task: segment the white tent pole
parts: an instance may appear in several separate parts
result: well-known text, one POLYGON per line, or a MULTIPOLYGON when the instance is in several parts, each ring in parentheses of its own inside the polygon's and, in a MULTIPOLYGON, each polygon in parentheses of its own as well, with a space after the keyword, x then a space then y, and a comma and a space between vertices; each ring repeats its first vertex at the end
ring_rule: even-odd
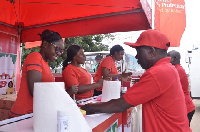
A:
POLYGON ((151 4, 152 12, 152 29, 155 29, 155 0, 151 0, 151 4))

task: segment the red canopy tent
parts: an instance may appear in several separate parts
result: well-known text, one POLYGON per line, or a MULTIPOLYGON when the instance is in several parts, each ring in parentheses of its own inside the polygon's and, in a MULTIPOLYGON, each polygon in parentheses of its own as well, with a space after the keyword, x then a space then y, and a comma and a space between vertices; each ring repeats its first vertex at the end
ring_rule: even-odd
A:
POLYGON ((86 35, 108 33, 122 31, 120 32, 127 31, 144 30, 149 28, 149 24, 143 11, 139 0, 101 0, 99 1, 91 0, 43 0, 0 0, 0 6, 1 4, 0 13, 0 25, 1 25, 0 29, 6 32, 8 31, 7 28, 2 29, 2 25, 6 27, 9 27, 17 32, 21 35, 21 42, 27 42, 39 40, 39 36, 37 34, 42 32, 45 29, 51 29, 56 31, 60 33, 62 37, 67 37, 82 36, 86 35))
POLYGON ((129 31, 144 30, 150 28, 149 23, 146 17, 139 0, 74 0, 0 0, 0 53, 11 53, 17 54, 17 71, 14 70, 13 73, 15 72, 17 77, 16 82, 17 82, 16 87, 19 88, 20 72, 20 59, 19 57, 20 53, 19 46, 20 42, 28 42, 40 40, 37 34, 42 32, 45 28, 46 29, 54 30, 60 33, 63 38, 66 37, 82 36, 86 35, 101 34, 107 33, 129 31), (10 51, 11 48, 13 51, 10 51), (16 51, 13 50, 17 49, 16 51))

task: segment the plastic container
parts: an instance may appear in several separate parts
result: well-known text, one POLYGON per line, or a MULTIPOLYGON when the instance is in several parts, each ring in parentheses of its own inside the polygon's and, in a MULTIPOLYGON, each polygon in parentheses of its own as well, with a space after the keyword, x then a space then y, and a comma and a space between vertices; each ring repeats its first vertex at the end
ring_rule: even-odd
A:
POLYGON ((86 111, 81 109, 80 110, 81 112, 84 117, 86 117, 86 111))
POLYGON ((57 111, 57 132, 69 132, 68 127, 68 119, 67 112, 63 111, 57 111))
POLYGON ((119 81, 119 78, 117 77, 116 76, 115 81, 119 81))
POLYGON ((122 93, 126 93, 127 89, 127 87, 121 87, 121 91, 122 93))

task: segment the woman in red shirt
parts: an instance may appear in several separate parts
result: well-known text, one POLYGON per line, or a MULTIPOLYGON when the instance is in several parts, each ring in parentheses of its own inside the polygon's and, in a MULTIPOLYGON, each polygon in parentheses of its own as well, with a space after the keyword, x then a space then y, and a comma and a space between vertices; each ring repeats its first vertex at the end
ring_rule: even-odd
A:
MULTIPOLYGON (((125 73, 123 72, 122 74, 118 74, 117 68, 115 64, 115 61, 119 61, 123 59, 124 51, 123 47, 119 45, 114 45, 110 50, 110 54, 105 58, 102 60, 98 68, 94 78, 94 82, 97 82, 103 75, 103 78, 107 80, 111 79, 112 80, 116 80, 117 78, 123 81, 126 81, 127 79, 132 73, 125 73)), ((95 88, 94 95, 95 96, 100 95, 102 93, 102 89, 101 87, 96 89, 95 88)))
POLYGON ((40 52, 34 52, 28 55, 26 58, 22 68, 22 74, 20 88, 19 92, 18 92, 16 101, 12 107, 10 112, 9 115, 11 117, 15 117, 34 112, 33 111, 33 97, 34 83, 37 82, 54 82, 54 78, 52 74, 49 66, 47 60, 54 61, 64 52, 64 44, 60 35, 56 32, 48 30, 44 30, 40 36, 42 41, 41 48, 40 52))
POLYGON ((67 50, 67 59, 64 61, 63 66, 63 71, 62 75, 65 83, 66 89, 69 95, 75 94, 76 99, 83 99, 88 98, 93 96, 93 92, 95 88, 101 87, 103 84, 103 79, 99 79, 99 81, 95 83, 91 84, 92 75, 85 69, 81 67, 81 64, 84 64, 86 59, 83 48, 77 45, 71 45, 67 50), (78 87, 73 87, 73 86, 77 86, 78 87))

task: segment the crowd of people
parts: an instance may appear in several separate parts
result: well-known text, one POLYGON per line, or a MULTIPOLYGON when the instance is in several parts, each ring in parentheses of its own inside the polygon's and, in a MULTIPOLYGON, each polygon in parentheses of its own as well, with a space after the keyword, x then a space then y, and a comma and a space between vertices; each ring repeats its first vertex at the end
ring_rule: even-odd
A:
MULTIPOLYGON (((180 53, 176 51, 166 52, 170 46, 170 42, 166 36, 166 35, 156 30, 149 29, 141 33, 135 44, 126 42, 124 43, 137 50, 137 55, 135 56, 142 68, 146 70, 138 82, 131 87, 122 97, 105 102, 91 104, 87 104, 81 108, 85 110, 87 114, 102 113, 115 113, 122 112, 132 107, 142 104, 142 112, 143 132, 153 131, 154 132, 175 132, 179 131, 184 132, 190 132, 191 130, 189 124, 195 111, 195 107, 190 96, 188 89, 188 81, 186 73, 180 64, 180 53)), ((81 67, 81 64, 84 64, 86 59, 83 48, 77 45, 72 45, 64 53, 65 45, 59 33, 49 30, 44 30, 40 36, 42 43, 40 52, 33 52, 27 56, 23 65, 21 83, 17 98, 9 113, 10 117, 15 117, 34 112, 33 111, 33 98, 34 82, 55 82, 49 66, 47 60, 54 61, 61 55, 66 52, 67 58, 63 63, 63 71, 62 75, 65 83, 66 92, 71 96, 75 95, 76 100, 83 99, 95 96, 100 95, 102 90, 103 80, 114 80, 118 79, 122 81, 129 81, 131 74, 123 72, 119 74, 115 65, 115 61, 119 61, 123 59, 124 51, 123 47, 119 45, 113 46, 110 50, 110 54, 104 58, 101 56, 96 57, 97 64, 94 70, 96 73, 94 79, 94 83, 92 83, 92 76, 87 70, 81 67)))
POLYGON ((136 48, 137 53, 136 58, 141 67, 146 70, 138 82, 131 87, 122 97, 118 99, 114 99, 107 102, 96 103, 92 104, 87 104, 81 108, 86 110, 87 114, 102 113, 115 113, 122 112, 132 107, 142 104, 142 130, 145 132, 151 131, 152 132, 178 132, 176 131, 185 132, 190 132, 189 121, 187 117, 187 113, 185 97, 182 87, 179 74, 175 66, 170 63, 171 57, 168 57, 167 51, 170 46, 170 42, 166 36, 160 32, 155 30, 150 29, 141 33, 141 34, 135 43, 124 43, 133 48, 136 48))

